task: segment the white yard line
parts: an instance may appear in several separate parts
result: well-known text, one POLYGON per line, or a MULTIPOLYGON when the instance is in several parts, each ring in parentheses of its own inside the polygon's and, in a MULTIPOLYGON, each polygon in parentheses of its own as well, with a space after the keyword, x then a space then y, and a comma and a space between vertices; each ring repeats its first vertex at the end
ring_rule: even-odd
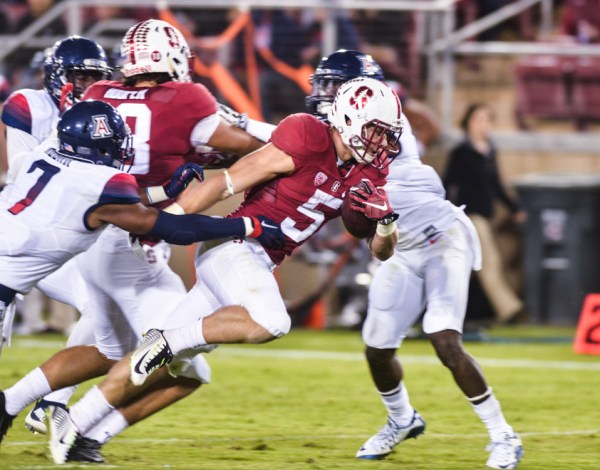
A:
MULTIPOLYGON (((163 439, 151 438, 117 438, 111 443, 116 444, 161 444, 166 445, 174 443, 192 443, 203 442, 210 443, 227 442, 267 442, 304 440, 311 439, 332 439, 336 440, 357 439, 363 439, 369 436, 368 434, 344 434, 342 435, 302 435, 239 437, 209 437, 187 438, 167 438, 163 439)), ((519 432, 520 437, 564 436, 579 435, 594 435, 600 433, 600 429, 590 429, 586 430, 577 430, 530 432, 519 432)), ((487 437, 488 433, 467 433, 463 434, 433 433, 428 431, 426 435, 427 439, 458 439, 462 438, 466 439, 487 437)), ((45 439, 37 439, 39 440, 21 441, 12 441, 8 440, 2 443, 3 446, 11 446, 15 447, 26 446, 44 446, 48 444, 45 439)), ((102 468, 110 468, 103 465, 102 468)))
MULTIPOLYGON (((227 356, 261 357, 300 360, 332 360, 356 362, 364 362, 365 358, 362 353, 348 352, 336 352, 301 350, 285 350, 261 348, 260 346, 248 347, 225 346, 217 349, 208 356, 209 360, 212 355, 227 356)), ((600 359, 596 362, 556 361, 529 359, 502 359, 477 357, 477 361, 482 365, 489 367, 499 367, 529 369, 582 370, 600 371, 600 359)), ((64 342, 54 341, 42 341, 31 339, 15 340, 15 346, 26 348, 58 348, 66 346, 64 342)), ((420 356, 410 355, 402 355, 400 350, 400 358, 403 363, 422 365, 440 365, 439 360, 433 355, 420 356)))

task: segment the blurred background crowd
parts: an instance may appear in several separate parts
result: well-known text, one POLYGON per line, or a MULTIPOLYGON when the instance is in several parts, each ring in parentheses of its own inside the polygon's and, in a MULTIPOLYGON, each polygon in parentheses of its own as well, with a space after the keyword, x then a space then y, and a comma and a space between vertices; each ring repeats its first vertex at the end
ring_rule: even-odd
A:
MULTIPOLYGON (((572 281, 573 273, 544 272, 541 281, 532 270, 543 271, 543 262, 523 250, 524 243, 546 245, 560 256, 578 257, 569 244, 580 244, 576 237, 545 241, 543 207, 523 207, 513 182, 531 173, 600 172, 595 135, 600 113, 600 4, 600 0, 422 0, 420 9, 402 8, 403 1, 378 2, 378 8, 366 9, 367 1, 350 10, 302 7, 302 2, 289 2, 289 8, 240 8, 233 1, 213 2, 209 8, 184 2, 121 2, 121 6, 92 6, 65 0, 3 0, 0 4, 0 103, 13 91, 23 88, 42 88, 41 72, 46 47, 74 32, 98 41, 110 53, 114 65, 118 65, 119 41, 126 29, 136 22, 153 17, 174 21, 186 33, 197 58, 194 67, 196 80, 206 85, 219 100, 254 117, 276 124, 284 116, 304 110, 304 97, 310 92, 309 77, 321 58, 339 48, 354 49, 370 54, 382 67, 388 83, 398 91, 406 114, 421 145, 423 161, 439 171, 454 202, 467 205, 467 212, 478 226, 491 267, 473 279, 467 320, 475 326, 528 321, 572 324, 576 321, 581 294, 563 308, 564 315, 551 315, 544 301, 544 282, 572 281), (473 168, 464 147, 478 152, 483 166, 473 168)), ((333 225, 280 269, 280 281, 296 325, 359 327, 366 312, 366 294, 372 262, 362 244, 344 234, 342 226, 333 225)), ((22 333, 50 330, 67 331, 76 315, 39 299, 21 307, 22 333)), ((189 287, 193 283, 188 250, 176 251, 173 262, 189 287)), ((576 285, 572 288, 586 291, 600 283, 600 274, 592 271, 583 287, 576 285)), ((571 207, 560 208, 571 215, 571 207)), ((571 259, 573 269, 581 266, 571 259)))

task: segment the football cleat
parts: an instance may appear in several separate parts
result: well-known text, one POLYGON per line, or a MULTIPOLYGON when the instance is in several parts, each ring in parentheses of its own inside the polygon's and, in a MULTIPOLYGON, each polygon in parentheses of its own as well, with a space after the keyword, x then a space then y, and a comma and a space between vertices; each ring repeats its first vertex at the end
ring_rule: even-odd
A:
POLYGON ((485 449, 491 452, 486 464, 487 468, 500 469, 516 469, 524 454, 521 440, 515 432, 507 432, 502 434, 501 439, 497 441, 492 441, 485 449))
POLYGON ((356 455, 357 458, 370 460, 381 459, 390 454, 395 446, 406 439, 415 438, 425 432, 426 423, 420 414, 415 411, 411 421, 407 426, 400 426, 389 416, 385 426, 375 435, 368 439, 358 451, 356 455))
POLYGON ((130 370, 131 382, 135 385, 139 386, 143 384, 149 375, 154 371, 170 363, 173 359, 173 355, 169 346, 161 331, 163 330, 151 329, 144 335, 141 345, 132 353, 130 361, 130 370))
POLYGON ((0 391, 0 444, 7 433, 9 428, 10 428, 15 417, 9 414, 6 410, 5 401, 5 397, 4 392, 0 391))
POLYGON ((46 400, 42 399, 37 402, 34 407, 25 418, 25 425, 32 433, 47 434, 47 409, 51 406, 60 407, 66 410, 66 405, 61 403, 46 400))
POLYGON ((102 445, 101 443, 93 439, 85 437, 81 437, 76 440, 74 445, 70 450, 67 457, 67 462, 81 462, 104 463, 104 459, 100 452, 102 445))
POLYGON ((59 407, 51 406, 48 408, 49 438, 49 448, 53 461, 57 464, 64 464, 67 460, 70 451, 75 444, 79 436, 76 428, 70 417, 69 413, 66 409, 59 407))

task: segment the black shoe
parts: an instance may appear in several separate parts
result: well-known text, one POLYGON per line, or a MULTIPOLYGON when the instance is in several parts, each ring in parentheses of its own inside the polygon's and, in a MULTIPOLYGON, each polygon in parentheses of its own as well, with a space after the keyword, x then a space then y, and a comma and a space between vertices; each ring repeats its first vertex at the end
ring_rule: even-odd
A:
POLYGON ((67 459, 68 462, 74 461, 83 462, 103 463, 105 462, 100 452, 102 445, 101 443, 93 439, 84 437, 78 437, 74 445, 69 451, 67 459))
POLYGON ((0 391, 0 444, 7 433, 8 429, 12 426, 13 419, 14 421, 15 416, 10 415, 6 410, 5 401, 6 403, 4 392, 0 391))

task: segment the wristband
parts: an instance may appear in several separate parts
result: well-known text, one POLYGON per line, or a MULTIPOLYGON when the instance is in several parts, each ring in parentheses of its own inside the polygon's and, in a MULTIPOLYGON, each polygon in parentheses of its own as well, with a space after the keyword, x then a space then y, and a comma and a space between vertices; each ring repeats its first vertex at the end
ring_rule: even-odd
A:
POLYGON ((254 232, 254 228, 251 217, 242 217, 245 227, 245 236, 247 237, 253 233, 254 232))
POLYGON ((270 140, 272 132, 273 132, 276 126, 271 124, 249 119, 246 128, 246 132, 262 142, 267 142, 270 140))
POLYGON ((235 193, 233 184, 229 173, 227 169, 223 171, 225 178, 226 188, 229 195, 233 196, 235 193))
POLYGON ((395 221, 386 225, 379 223, 377 225, 376 230, 376 234, 382 237, 386 237, 391 235, 397 231, 397 225, 395 221))
POLYGON ((179 204, 175 203, 173 203, 163 210, 165 212, 176 215, 185 215, 185 211, 179 204))
POLYGON ((152 186, 146 188, 146 193, 148 200, 150 204, 154 204, 160 202, 162 202, 169 199, 163 187, 164 186, 152 186))

